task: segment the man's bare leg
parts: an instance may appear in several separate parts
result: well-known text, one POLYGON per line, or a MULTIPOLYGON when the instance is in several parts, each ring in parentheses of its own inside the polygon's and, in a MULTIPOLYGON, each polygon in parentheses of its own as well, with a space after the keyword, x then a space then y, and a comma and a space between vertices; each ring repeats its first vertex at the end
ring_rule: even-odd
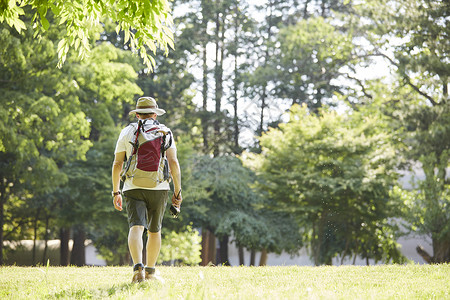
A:
POLYGON ((146 249, 147 260, 147 264, 145 268, 145 279, 156 279, 160 281, 160 282, 164 282, 164 280, 158 276, 155 272, 156 272, 155 267, 158 256, 160 252, 161 246, 161 231, 156 232, 148 232, 148 237, 146 249))
POLYGON ((132 282, 134 283, 138 282, 142 282, 145 278, 144 266, 142 261, 143 241, 142 237, 144 230, 144 226, 138 225, 131 227, 129 231, 128 240, 128 244, 130 253, 134 264, 134 269, 133 267, 134 272, 132 282))

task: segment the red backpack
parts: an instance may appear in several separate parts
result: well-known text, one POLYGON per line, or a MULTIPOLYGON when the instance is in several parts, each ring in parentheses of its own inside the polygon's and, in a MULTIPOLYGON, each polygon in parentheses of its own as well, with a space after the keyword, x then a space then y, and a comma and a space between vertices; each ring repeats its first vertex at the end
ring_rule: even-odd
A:
MULTIPOLYGON (((139 120, 133 139, 130 143, 133 145, 133 151, 131 157, 128 158, 125 169, 122 171, 121 178, 123 182, 127 179, 131 180, 134 185, 145 188, 154 188, 159 184, 170 179, 169 167, 165 153, 172 143, 172 135, 170 129, 155 120, 139 120)), ((136 127, 136 123, 132 123, 131 126, 136 127)))

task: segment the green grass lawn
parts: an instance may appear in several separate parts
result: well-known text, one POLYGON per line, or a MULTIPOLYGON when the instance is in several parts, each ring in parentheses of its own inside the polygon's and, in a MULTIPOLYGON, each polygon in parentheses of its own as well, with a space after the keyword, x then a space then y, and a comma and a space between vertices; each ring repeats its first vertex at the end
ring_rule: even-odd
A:
POLYGON ((0 267, 0 299, 99 299, 103 298, 120 299, 325 299, 450 299, 450 264, 444 265, 401 265, 320 267, 298 267, 294 266, 276 267, 159 267, 160 274, 165 280, 164 285, 154 281, 131 285, 132 267, 0 267))

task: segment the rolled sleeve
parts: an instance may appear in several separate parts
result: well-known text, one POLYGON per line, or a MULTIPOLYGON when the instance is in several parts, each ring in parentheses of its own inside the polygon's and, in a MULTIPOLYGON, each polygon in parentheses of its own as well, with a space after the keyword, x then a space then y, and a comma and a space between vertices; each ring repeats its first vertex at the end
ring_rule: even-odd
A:
POLYGON ((131 140, 130 133, 132 134, 132 130, 131 130, 130 126, 128 126, 122 130, 117 141, 114 153, 127 152, 127 155, 129 155, 128 151, 129 151, 128 147, 126 147, 130 144, 127 142, 131 140))

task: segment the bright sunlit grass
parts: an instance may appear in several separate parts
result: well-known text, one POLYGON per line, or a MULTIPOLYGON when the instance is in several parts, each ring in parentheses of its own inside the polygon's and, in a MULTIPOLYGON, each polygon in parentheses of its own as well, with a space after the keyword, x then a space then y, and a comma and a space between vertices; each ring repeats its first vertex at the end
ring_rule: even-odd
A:
POLYGON ((319 267, 159 267, 161 276, 165 279, 165 283, 149 282, 131 285, 132 267, 17 267, 0 267, 0 299, 100 299, 104 298, 119 299, 266 299, 450 299, 450 265, 409 265, 319 267))

